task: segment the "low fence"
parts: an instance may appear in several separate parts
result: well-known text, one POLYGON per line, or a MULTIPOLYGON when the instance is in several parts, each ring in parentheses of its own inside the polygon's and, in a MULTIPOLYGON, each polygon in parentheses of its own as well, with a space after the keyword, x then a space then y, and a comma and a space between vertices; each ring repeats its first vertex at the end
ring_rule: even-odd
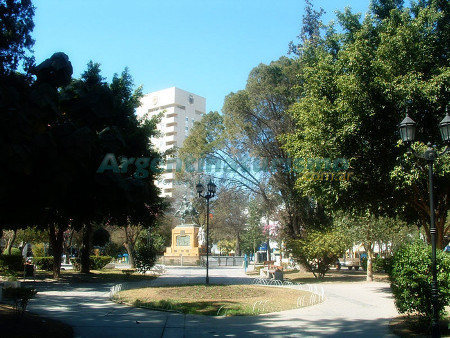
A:
MULTIPOLYGON (((206 266, 206 256, 197 257, 183 256, 160 256, 157 261, 157 263, 170 266, 206 266)), ((209 262, 208 260, 209 267, 228 266, 239 266, 243 268, 244 256, 209 256, 209 262)))
MULTIPOLYGON (((209 262, 208 260, 209 267, 222 266, 238 266, 243 267, 244 257, 245 256, 209 256, 209 262)), ((202 256, 201 259, 203 267, 204 266, 206 266, 206 256, 202 256)))

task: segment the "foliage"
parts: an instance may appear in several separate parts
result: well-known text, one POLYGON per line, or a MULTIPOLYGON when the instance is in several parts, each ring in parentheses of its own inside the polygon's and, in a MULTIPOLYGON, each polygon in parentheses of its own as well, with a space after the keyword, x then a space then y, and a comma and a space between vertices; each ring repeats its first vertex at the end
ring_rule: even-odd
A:
POLYGON ((4 254, 0 255, 0 272, 4 273, 9 272, 14 272, 23 271, 24 267, 24 263, 23 258, 21 255, 7 255, 4 254))
POLYGON ((336 263, 337 259, 341 256, 348 246, 344 234, 335 228, 336 229, 318 230, 311 230, 301 239, 288 241, 288 249, 296 261, 305 266, 308 270, 314 274, 315 278, 323 278, 332 265, 336 263))
POLYGON ((92 243, 94 246, 98 246, 102 247, 106 245, 109 241, 110 240, 110 236, 109 232, 105 229, 103 228, 99 228, 93 232, 92 239, 92 243))
POLYGON ((222 245, 222 252, 228 253, 233 250, 237 256, 241 254, 241 236, 245 233, 245 229, 247 221, 247 216, 248 196, 245 190, 237 188, 233 189, 222 185, 217 194, 217 198, 214 202, 213 207, 214 213, 214 217, 210 223, 212 225, 211 230, 214 240, 227 245, 222 245), (233 245, 233 247, 228 246, 233 245))
POLYGON ((289 155, 283 147, 284 141, 277 137, 283 133, 295 130, 295 122, 287 111, 289 106, 299 98, 297 76, 301 69, 298 63, 291 59, 284 57, 267 65, 261 64, 250 72, 245 89, 229 94, 225 99, 222 115, 216 112, 207 113, 199 123, 195 124, 179 152, 182 159, 203 159, 206 165, 200 165, 199 171, 205 167, 205 171, 221 179, 221 183, 231 189, 239 188, 261 197, 265 205, 266 214, 278 212, 286 233, 293 237, 300 237, 302 228, 325 223, 320 206, 298 193, 295 189, 297 173, 289 169, 289 155))
POLYGON ((33 254, 33 256, 40 257, 46 256, 45 255, 45 247, 44 243, 35 243, 37 244, 33 244, 32 248, 33 254))
POLYGON ((36 256, 32 258, 33 263, 36 265, 37 269, 49 271, 52 271, 53 269, 53 260, 54 262, 53 256, 46 257, 42 257, 36 256))
POLYGON ((125 253, 126 249, 122 246, 124 245, 120 245, 114 242, 110 242, 106 244, 104 248, 104 252, 107 256, 111 256, 112 257, 117 258, 118 255, 125 253))
POLYGON ((23 313, 25 311, 29 301, 31 299, 37 294, 37 290, 36 290, 32 288, 22 287, 15 288, 9 287, 11 288, 5 288, 3 291, 3 295, 6 299, 10 299, 14 301, 17 310, 22 312, 23 313))
POLYGON ((41 242, 45 242, 48 241, 48 229, 44 229, 40 228, 37 226, 29 226, 31 227, 27 227, 24 229, 18 229, 17 231, 16 242, 18 242, 33 243, 33 249, 34 247, 34 243, 41 242))
MULTIPOLYGON (((431 247, 426 245, 421 241, 417 241, 404 246, 397 251, 393 257, 392 266, 392 270, 390 274, 391 284, 396 306, 400 313, 417 313, 431 321, 433 314, 433 309, 431 301, 431 286, 432 278, 431 247)), ((438 249, 436 258, 437 266, 437 275, 439 289, 438 298, 438 306, 440 310, 440 315, 444 314, 446 306, 450 304, 450 273, 450 256, 438 249)))
POLYGON ((247 226, 243 234, 242 239, 242 251, 248 254, 252 253, 256 253, 257 249, 261 244, 267 240, 267 235, 264 233, 263 228, 261 221, 264 211, 262 206, 256 198, 250 201, 248 208, 248 221, 247 226))
MULTIPOLYGON (((13 248, 15 247, 11 248, 11 256, 21 256, 22 254, 21 250, 18 248, 13 248)), ((5 255, 7 255, 7 250, 5 249, 3 253, 5 255)))
POLYGON ((154 245, 150 244, 145 244, 141 243, 143 244, 138 245, 135 252, 135 262, 136 270, 144 275, 148 271, 155 265, 157 257, 158 252, 154 245))
MULTIPOLYGON (((376 1, 361 23, 359 17, 348 12, 338 14, 338 21, 343 28, 338 34, 333 25, 329 25, 327 33, 316 45, 307 45, 298 61, 302 66, 302 72, 298 74, 303 90, 301 99, 290 107, 290 111, 297 124, 296 130, 284 136, 285 148, 293 158, 342 158, 347 160, 346 171, 353 174, 350 180, 315 181, 298 178, 296 184, 303 196, 310 196, 330 209, 356 211, 360 214, 367 212, 375 217, 399 214, 409 221, 419 221, 425 226, 429 217, 426 174, 426 166, 419 162, 420 175, 410 169, 416 161, 403 159, 405 152, 404 147, 394 147, 398 142, 397 124, 404 118, 406 106, 418 126, 417 135, 425 141, 440 139, 437 126, 445 114, 445 107, 450 100, 448 88, 450 77, 448 60, 449 48, 448 40, 450 35, 448 21, 450 12, 447 1, 420 1, 407 8, 402 6, 403 1, 376 1)), ((436 217, 439 239, 438 247, 442 247, 445 234, 450 230, 443 227, 449 206, 448 195, 450 184, 448 164, 436 166, 435 194, 437 210, 436 217)), ((306 173, 317 171, 324 173, 330 170, 325 162, 320 168, 299 168, 306 173)), ((447 156, 440 159, 444 164, 450 161, 447 156)))
MULTIPOLYGON (((228 240, 225 239, 217 241, 217 246, 219 249, 221 254, 224 255, 229 255, 235 249, 236 245, 236 241, 234 240, 228 240)), ((235 254, 236 255, 237 255, 236 251, 235 254)))
POLYGON ((27 69, 31 66, 34 60, 26 51, 30 52, 35 42, 30 35, 34 27, 33 19, 34 13, 34 7, 31 0, 0 0, 0 75, 17 70, 20 60, 24 61, 24 68, 27 69))
MULTIPOLYGON (((89 259, 89 269, 97 270, 101 270, 103 268, 109 263, 112 261, 113 257, 109 256, 90 256, 89 259)), ((81 260, 78 256, 77 258, 72 258, 71 261, 73 265, 74 270, 79 271, 81 270, 81 260)))

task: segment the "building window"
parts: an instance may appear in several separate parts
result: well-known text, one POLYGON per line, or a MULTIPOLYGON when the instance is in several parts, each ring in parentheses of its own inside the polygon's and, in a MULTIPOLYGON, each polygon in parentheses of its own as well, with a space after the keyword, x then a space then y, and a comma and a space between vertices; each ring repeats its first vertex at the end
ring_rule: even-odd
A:
POLYGON ((194 103, 194 99, 193 95, 189 95, 189 99, 188 97, 189 101, 190 102, 188 103, 192 105, 194 103))

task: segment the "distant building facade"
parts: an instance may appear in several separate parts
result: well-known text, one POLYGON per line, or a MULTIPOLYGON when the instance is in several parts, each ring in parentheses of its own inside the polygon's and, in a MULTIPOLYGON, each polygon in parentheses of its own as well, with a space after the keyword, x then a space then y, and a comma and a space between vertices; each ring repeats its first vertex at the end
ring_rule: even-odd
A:
MULTIPOLYGON (((141 117, 146 114, 150 117, 160 114, 164 111, 161 121, 157 126, 162 136, 150 140, 160 152, 165 152, 175 147, 181 147, 184 141, 188 135, 195 122, 200 121, 206 110, 206 99, 200 96, 175 87, 169 88, 146 94, 141 100, 141 105, 137 110, 137 115, 141 117)), ((176 188, 175 175, 175 171, 162 174, 156 185, 161 189, 161 195, 165 197, 172 197, 176 188)))

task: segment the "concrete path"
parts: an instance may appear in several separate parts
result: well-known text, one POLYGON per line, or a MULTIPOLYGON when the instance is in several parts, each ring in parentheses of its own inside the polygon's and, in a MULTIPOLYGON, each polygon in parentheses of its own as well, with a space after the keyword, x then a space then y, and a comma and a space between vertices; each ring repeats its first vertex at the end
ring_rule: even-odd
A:
MULTIPOLYGON (((26 284, 35 285, 39 291, 37 297, 29 302, 28 310, 48 317, 66 322, 74 328, 75 337, 219 337, 250 337, 254 336, 277 337, 396 337, 389 332, 388 326, 389 320, 397 314, 388 284, 376 282, 340 283, 322 283, 325 293, 326 300, 319 305, 265 315, 246 317, 213 317, 189 315, 132 308, 109 301, 109 291, 112 283, 79 284, 47 283, 42 282, 36 283, 28 282, 26 284)), ((147 284, 156 285, 168 285, 192 283, 203 283, 205 279, 205 269, 194 267, 169 267, 166 274, 147 284)), ((212 268, 210 272, 210 283, 248 283, 252 280, 245 274, 241 268, 212 268)))

